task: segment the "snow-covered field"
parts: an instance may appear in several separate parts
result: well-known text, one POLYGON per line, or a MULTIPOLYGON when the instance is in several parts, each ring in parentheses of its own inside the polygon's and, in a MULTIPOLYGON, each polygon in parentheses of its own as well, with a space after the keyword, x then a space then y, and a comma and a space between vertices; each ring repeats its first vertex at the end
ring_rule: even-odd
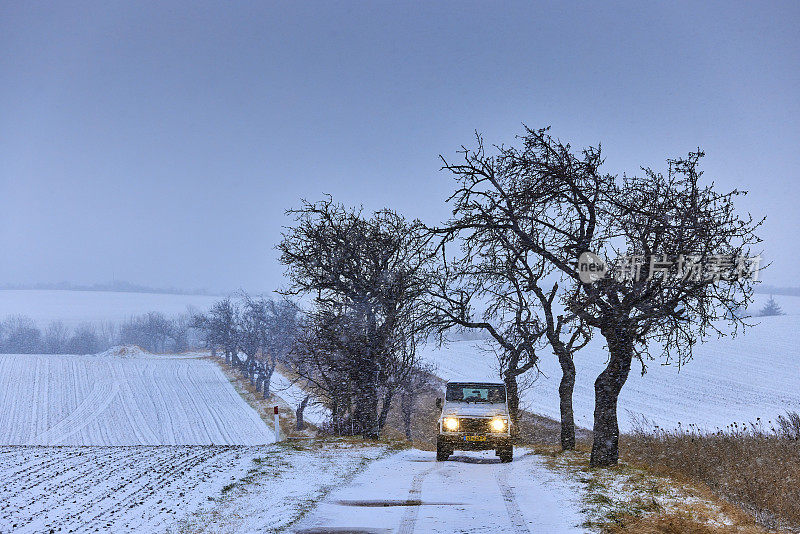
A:
POLYGON ((41 329, 52 321, 62 321, 66 327, 74 327, 83 323, 120 322, 128 319, 134 315, 155 311, 170 316, 186 312, 188 305, 200 311, 206 311, 219 297, 200 295, 185 295, 123 292, 55 290, 0 290, 0 320, 10 315, 25 315, 34 320, 41 329))
POLYGON ((189 356, 158 356, 134 351, 110 352, 105 354, 86 356, 64 355, 0 355, 0 445, 258 445, 272 442, 275 436, 257 413, 242 399, 216 364, 210 361, 189 356))
MULTIPOLYGON (((641 367, 635 362, 629 378, 621 393, 619 414, 621 429, 631 430, 635 416, 643 415, 652 422, 666 428, 696 424, 711 430, 724 427, 733 422, 750 422, 760 418, 767 428, 767 421, 789 410, 800 411, 800 360, 797 349, 797 337, 800 330, 800 297, 775 296, 787 315, 753 318, 759 324, 734 338, 713 339, 695 348, 694 359, 681 368, 661 365, 659 359, 648 363, 647 374, 640 376, 641 367)), ((423 357, 437 365, 442 379, 498 378, 495 356, 481 351, 481 342, 462 341, 440 348, 428 345, 423 351, 423 357)), ((574 395, 576 424, 591 429, 594 403, 593 382, 606 363, 606 352, 602 339, 598 336, 576 356, 577 377, 574 395)), ((557 391, 561 370, 551 352, 544 352, 541 361, 542 374, 524 395, 523 400, 527 408, 536 413, 559 419, 559 407, 557 391)), ((758 295, 758 301, 753 310, 757 310, 769 296, 758 295)))
POLYGON ((69 531, 163 532, 209 498, 219 496, 221 489, 245 469, 259 451, 252 447, 187 446, 137 447, 0 447, 0 527, 0 531, 29 533, 69 531))
POLYGON ((276 532, 290 525, 333 487, 342 484, 373 459, 385 453, 382 447, 359 448, 346 445, 329 444, 324 447, 298 448, 282 445, 250 447, 234 446, 79 447, 0 447, 0 532, 40 533, 48 532, 276 532))

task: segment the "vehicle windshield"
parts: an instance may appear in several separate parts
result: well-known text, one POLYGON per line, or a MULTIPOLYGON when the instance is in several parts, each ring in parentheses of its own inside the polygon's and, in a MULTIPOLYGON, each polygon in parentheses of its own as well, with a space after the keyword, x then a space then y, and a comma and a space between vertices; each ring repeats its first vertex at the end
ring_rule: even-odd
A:
POLYGON ((448 384, 446 392, 446 401, 459 402, 505 403, 506 398, 504 385, 472 383, 468 384, 460 383, 462 384, 448 384))

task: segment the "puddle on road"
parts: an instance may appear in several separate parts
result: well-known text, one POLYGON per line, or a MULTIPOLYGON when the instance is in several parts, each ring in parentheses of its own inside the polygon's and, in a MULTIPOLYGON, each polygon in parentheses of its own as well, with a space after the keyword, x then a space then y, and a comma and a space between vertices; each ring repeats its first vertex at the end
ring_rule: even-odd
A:
POLYGON ((480 464, 501 464, 499 458, 495 458, 477 457, 462 455, 452 455, 449 460, 451 462, 463 463, 480 464))
POLYGON ((464 503, 423 501, 414 499, 407 499, 403 500, 339 500, 334 503, 345 506, 368 507, 383 507, 406 506, 430 506, 453 505, 460 505, 464 503))

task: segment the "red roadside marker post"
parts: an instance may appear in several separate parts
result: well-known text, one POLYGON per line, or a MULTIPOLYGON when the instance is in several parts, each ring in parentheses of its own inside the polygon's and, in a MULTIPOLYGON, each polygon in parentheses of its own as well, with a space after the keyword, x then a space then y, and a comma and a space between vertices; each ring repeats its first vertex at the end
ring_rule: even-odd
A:
POLYGON ((278 406, 274 406, 274 425, 275 439, 276 441, 280 441, 280 436, 279 417, 279 413, 278 406))

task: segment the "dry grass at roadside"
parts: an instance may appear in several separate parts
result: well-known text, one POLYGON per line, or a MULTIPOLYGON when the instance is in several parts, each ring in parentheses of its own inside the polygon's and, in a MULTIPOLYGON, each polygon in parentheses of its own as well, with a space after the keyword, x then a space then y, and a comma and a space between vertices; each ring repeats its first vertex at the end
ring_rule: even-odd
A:
POLYGON ((583 511, 587 516, 585 527, 604 534, 624 534, 657 533, 661 534, 684 533, 714 534, 727 533, 753 534, 765 532, 737 508, 719 499, 702 484, 697 484, 670 476, 656 474, 650 470, 622 462, 615 468, 589 469, 589 448, 583 443, 577 451, 563 452, 552 446, 539 446, 534 449, 545 457, 550 469, 562 472, 583 486, 583 511))
POLYGON ((665 430, 655 427, 648 429, 642 423, 637 431, 622 438, 621 450, 626 461, 647 467, 654 472, 676 475, 706 484, 715 494, 737 505, 753 517, 758 523, 771 529, 800 531, 800 415, 794 413, 764 425, 761 421, 751 424, 734 424, 716 432, 704 432, 692 427, 685 429, 665 430))

